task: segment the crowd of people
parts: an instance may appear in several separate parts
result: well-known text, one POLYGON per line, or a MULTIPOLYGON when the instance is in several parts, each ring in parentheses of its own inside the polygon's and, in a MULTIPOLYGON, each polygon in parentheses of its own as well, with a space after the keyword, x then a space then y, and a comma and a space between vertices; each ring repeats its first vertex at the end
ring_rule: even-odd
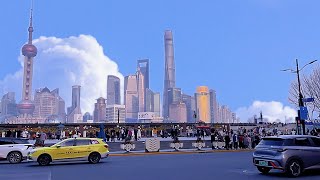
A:
MULTIPOLYGON (((205 139, 205 137, 209 137, 211 139, 212 149, 253 149, 260 141, 262 137, 285 134, 296 134, 295 128, 289 129, 279 130, 275 127, 256 127, 252 129, 247 129, 243 127, 239 127, 238 129, 216 128, 208 128, 187 127, 184 129, 178 126, 174 126, 167 128, 151 127, 147 128, 139 127, 141 126, 133 127, 129 126, 125 127, 105 128, 103 134, 107 142, 124 141, 137 141, 144 137, 157 137, 166 138, 171 137, 174 141, 179 137, 185 136, 188 137, 197 137, 198 140, 205 139)), ((93 131, 82 131, 82 134, 78 129, 56 129, 53 131, 44 131, 39 128, 36 132, 25 129, 23 130, 8 130, 0 132, 0 137, 8 137, 25 138, 35 140, 35 144, 39 146, 43 146, 46 139, 54 139, 61 140, 66 138, 79 137, 91 137, 89 138, 101 137, 101 132, 96 129, 93 131)), ((320 129, 314 128, 311 130, 307 130, 307 134, 316 136, 320 136, 320 129)))

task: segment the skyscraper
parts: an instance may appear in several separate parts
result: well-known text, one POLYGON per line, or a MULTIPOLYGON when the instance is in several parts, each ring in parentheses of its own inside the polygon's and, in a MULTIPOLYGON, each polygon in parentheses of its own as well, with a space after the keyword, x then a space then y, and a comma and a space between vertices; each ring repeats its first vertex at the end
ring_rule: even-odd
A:
MULTIPOLYGON (((137 67, 138 71, 140 71, 143 76, 143 89, 141 91, 143 90, 144 92, 144 94, 143 101, 144 99, 143 105, 145 106, 143 111, 138 110, 141 112, 146 111, 147 111, 147 103, 151 103, 149 102, 147 102, 146 94, 147 95, 146 89, 149 89, 149 59, 141 59, 143 60, 138 60, 137 63, 137 67)), ((141 95, 140 95, 139 100, 142 100, 142 99, 140 99, 141 95)), ((142 105, 141 102, 140 104, 142 105)))
POLYGON ((211 123, 211 119, 210 102, 210 96, 209 92, 208 87, 204 86, 199 86, 198 88, 197 86, 196 98, 197 112, 198 116, 198 120, 207 123, 211 123))
POLYGON ((138 92, 137 81, 137 76, 135 75, 128 75, 130 76, 126 76, 124 82, 124 88, 125 96, 124 100, 126 113, 126 118, 138 118, 139 105, 138 92))
POLYGON ((33 8, 31 8, 30 15, 30 21, 28 31, 29 35, 28 39, 28 43, 23 46, 22 49, 22 53, 24 57, 24 66, 23 83, 22 100, 18 105, 18 110, 20 114, 21 117, 31 117, 34 111, 35 106, 34 105, 32 101, 32 89, 33 69, 33 62, 34 58, 37 54, 37 49, 32 43, 32 35, 33 31, 32 18, 33 8))
POLYGON ((17 114, 17 106, 15 98, 15 93, 13 92, 9 92, 4 95, 3 96, 1 100, 0 116, 5 117, 12 116, 16 116, 17 114))
POLYGON ((137 82, 138 94, 139 108, 139 112, 145 112, 145 87, 144 76, 139 68, 138 67, 137 75, 136 73, 137 78, 137 82))
POLYGON ((93 120, 93 118, 89 112, 86 112, 83 117, 83 122, 87 122, 93 120))
POLYGON ((148 112, 153 112, 154 110, 154 94, 152 90, 147 88, 146 87, 145 96, 145 111, 148 112))
POLYGON ((140 70, 144 77, 144 86, 145 88, 149 88, 149 59, 144 59, 142 60, 138 60, 137 63, 137 69, 141 69, 140 70))
POLYGON ((213 123, 217 122, 218 116, 217 100, 216 97, 216 91, 212 89, 210 89, 210 103, 211 119, 211 123, 213 123))
POLYGON ((169 105, 170 105, 168 101, 168 89, 170 88, 174 88, 175 86, 175 70, 174 55, 173 42, 173 38, 172 31, 166 29, 164 37, 165 49, 165 65, 164 84, 163 103, 163 117, 165 118, 169 116, 169 105))
POLYGON ((46 87, 36 90, 34 99, 35 109, 34 113, 33 114, 34 117, 39 117, 45 119, 51 117, 55 117, 60 122, 64 122, 65 120, 66 113, 65 112, 65 105, 64 101, 59 95, 59 90, 57 89, 51 91, 46 87))
POLYGON ((181 88, 168 88, 168 103, 169 105, 173 103, 178 103, 182 101, 182 93, 181 88))
POLYGON ((77 85, 73 86, 72 87, 72 103, 71 107, 69 107, 67 111, 68 111, 68 122, 73 123, 78 122, 82 122, 83 118, 82 113, 81 115, 80 98, 80 92, 81 86, 77 85))
POLYGON ((106 120, 106 103, 104 98, 100 97, 99 99, 98 97, 96 104, 95 102, 94 115, 94 122, 105 122, 106 120))
POLYGON ((109 123, 123 123, 125 122, 125 118, 126 114, 125 105, 107 105, 106 110, 106 121, 109 123))
POLYGON ((179 123, 186 123, 187 121, 187 113, 186 104, 182 102, 174 102, 176 103, 171 103, 169 106, 169 120, 170 122, 179 123))
POLYGON ((112 75, 108 75, 107 84, 107 104, 109 105, 120 104, 120 79, 117 77, 112 75))
POLYGON ((161 107, 160 102, 160 94, 159 92, 155 92, 154 94, 153 92, 153 99, 154 97, 153 104, 153 111, 157 117, 160 117, 160 105, 161 107))
POLYGON ((190 123, 195 123, 194 115, 194 111, 196 111, 195 98, 192 96, 184 94, 182 94, 182 103, 183 101, 186 105, 187 115, 187 122, 190 123))

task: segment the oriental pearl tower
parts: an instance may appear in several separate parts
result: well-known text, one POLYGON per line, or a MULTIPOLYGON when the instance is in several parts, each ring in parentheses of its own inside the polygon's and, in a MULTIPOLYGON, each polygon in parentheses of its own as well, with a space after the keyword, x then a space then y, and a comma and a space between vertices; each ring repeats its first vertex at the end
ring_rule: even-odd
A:
POLYGON ((28 43, 23 46, 22 49, 22 53, 24 57, 24 69, 23 82, 22 101, 17 105, 19 113, 20 113, 20 117, 31 117, 34 111, 35 107, 34 103, 33 103, 31 95, 32 91, 32 87, 33 67, 33 62, 34 58, 37 54, 37 49, 32 43, 32 36, 33 30, 32 21, 33 9, 31 6, 30 15, 30 22, 28 30, 29 37, 28 38, 28 43))

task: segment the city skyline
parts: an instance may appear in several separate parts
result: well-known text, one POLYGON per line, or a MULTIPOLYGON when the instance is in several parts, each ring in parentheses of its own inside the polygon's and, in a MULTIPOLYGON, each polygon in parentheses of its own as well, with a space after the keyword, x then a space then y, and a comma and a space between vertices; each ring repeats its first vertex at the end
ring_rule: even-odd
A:
MULTIPOLYGON (((234 51, 234 46, 231 42, 235 42, 227 38, 225 43, 219 39, 212 44, 212 53, 219 54, 228 52, 227 49, 219 49, 220 46, 225 47, 228 41, 229 43, 231 53, 224 57, 217 57, 204 53, 198 53, 200 48, 207 50, 209 44, 200 42, 206 42, 201 34, 197 33, 198 31, 193 28, 187 29, 182 27, 186 27, 182 18, 179 15, 176 20, 177 24, 172 24, 173 22, 165 18, 162 20, 167 20, 168 24, 162 21, 161 25, 151 29, 152 34, 146 34, 148 38, 141 41, 135 41, 134 38, 140 38, 144 36, 136 32, 134 37, 127 38, 128 45, 134 42, 138 44, 134 48, 136 53, 132 56, 130 48, 126 48, 126 58, 120 56, 125 53, 119 53, 119 50, 115 50, 114 47, 117 46, 114 40, 108 34, 109 30, 104 35, 110 40, 109 44, 102 35, 97 35, 95 30, 86 29, 82 33, 82 28, 78 28, 78 32, 69 34, 72 32, 67 24, 62 27, 69 30, 67 34, 58 34, 61 27, 57 29, 53 28, 57 34, 53 34, 53 30, 49 33, 43 26, 43 18, 50 15, 42 11, 47 7, 41 2, 36 1, 35 8, 36 19, 35 23, 37 28, 35 32, 35 43, 40 44, 39 35, 62 37, 74 36, 78 38, 77 34, 91 34, 102 44, 100 45, 108 48, 104 50, 119 66, 119 71, 123 74, 130 74, 129 71, 136 62, 137 59, 142 59, 146 58, 150 59, 150 77, 154 80, 149 83, 153 90, 162 92, 162 85, 160 85, 163 77, 163 73, 159 73, 158 69, 165 64, 161 61, 163 58, 163 48, 160 47, 163 42, 161 42, 161 34, 166 29, 171 29, 175 35, 175 49, 177 55, 175 59, 176 63, 180 68, 177 69, 177 86, 182 88, 185 94, 193 94, 197 86, 204 85, 214 89, 217 93, 217 98, 221 104, 227 104, 233 112, 243 107, 247 108, 246 113, 252 108, 254 112, 259 109, 264 109, 269 110, 265 106, 270 106, 273 102, 282 104, 276 107, 281 109, 283 115, 274 117, 283 117, 289 114, 285 112, 285 107, 282 105, 290 105, 287 101, 287 97, 290 81, 294 79, 294 76, 292 76, 278 72, 279 69, 292 66, 294 58, 298 57, 303 62, 309 59, 317 59, 306 54, 301 56, 296 53, 287 53, 289 57, 280 57, 273 58, 266 56, 258 56, 261 51, 261 49, 256 52, 252 51, 236 58, 231 54, 235 52, 236 56, 239 51, 234 51), (152 43, 152 50, 149 48, 138 50, 144 42, 152 43), (270 67, 270 73, 262 72, 258 68, 263 66, 266 67, 270 67), (264 59, 271 61, 266 66, 260 61, 255 62, 254 59, 264 59), (243 76, 249 74, 256 77, 253 81, 246 81, 249 76, 243 76), (271 94, 265 90, 272 86, 275 92, 280 92, 271 94), (214 78, 199 78, 200 70, 202 74, 201 76, 210 77, 214 78), (195 72, 193 75, 187 73, 187 70, 195 72), (281 82, 274 82, 268 79, 276 79, 281 82), (199 67, 199 64, 206 64, 206 66, 199 67), (227 75, 223 72, 229 72, 231 75, 227 75), (158 48, 154 48, 154 44, 157 44, 158 48), (258 104, 267 104, 259 107, 258 104), (196 48, 195 44, 202 46, 196 48), (189 34, 192 30, 196 33, 189 34), (230 59, 233 59, 232 63, 230 65, 230 59), (195 58, 195 54, 200 57, 195 58), (263 89, 258 92, 257 89, 263 89), (154 54, 158 54, 158 56, 154 56, 154 54), (217 69, 218 67, 224 71, 217 69), (188 79, 187 83, 184 79, 188 79), (269 86, 265 84, 269 82, 269 86), (239 59, 239 62, 234 60, 239 59), (189 67, 195 67, 193 69, 189 67), (189 39, 188 37, 193 37, 189 39), (191 46, 193 50, 190 49, 191 46), (209 66, 211 70, 208 69, 209 66), (234 69, 239 67, 239 69, 234 69)), ((264 18, 265 12, 273 12, 273 17, 276 16, 283 17, 281 10, 288 12, 284 5, 285 3, 275 3, 274 9, 262 3, 245 2, 245 4, 252 8, 256 8, 264 10, 256 15, 259 17, 264 18)), ((4 78, 6 74, 15 72, 14 68, 19 64, 14 65, 12 59, 16 59, 13 55, 17 56, 16 48, 11 48, 12 46, 8 44, 8 51, 1 54, 6 54, 4 59, 10 59, 13 63, 7 63, 0 77, 4 78), (15 53, 9 53, 14 51, 10 49, 15 49, 15 53)), ((24 44, 22 36, 24 34, 16 32, 16 41, 14 37, 12 42, 17 41, 21 43, 16 43, 15 47, 24 44)), ((16 99, 20 100, 18 91, 11 87, 8 88, 1 88, 1 95, 11 91, 15 91, 17 96, 16 99)), ((47 86, 51 89, 60 88, 63 98, 66 91, 60 86, 50 84, 47 86)), ((15 12, 17 17, 23 14, 26 14, 26 10, 19 7, 15 8, 20 11, 15 12)), ((208 35, 206 30, 204 31, 208 38, 217 37, 217 31, 212 31, 212 35, 208 35)), ((247 16, 243 16, 242 22, 247 23, 252 23, 247 16)), ((42 83, 36 80, 34 83, 37 88, 44 87, 47 85, 38 85, 42 83)), ((216 26, 226 31, 227 35, 229 32, 227 26, 216 26)), ((301 4, 294 2, 290 5, 295 8, 299 7, 301 4)), ((155 11, 156 12, 149 14, 153 17, 158 17, 159 12, 155 11)), ((224 7, 227 9, 234 9, 236 3, 228 7, 224 7)), ((88 27, 96 27, 90 21, 88 27)), ((243 47, 251 47, 244 41, 243 47)), ((100 1, 93 5, 89 5, 96 7, 96 5, 104 2, 100 1)), ((113 6, 117 7, 118 3, 110 2, 113 6)), ((15 28, 17 31, 22 32, 23 28, 15 28)), ((111 16, 111 20, 117 20, 116 16, 111 16)), ((22 26, 25 21, 17 20, 22 26)), ((252 27, 256 30, 258 28, 265 27, 261 25, 257 27, 252 27)), ((126 33, 122 31, 123 37, 128 37, 126 33)), ((266 24, 273 23, 269 20, 266 20, 266 24)), ((188 5, 184 5, 187 9, 190 8, 190 4, 188 5)), ((42 59, 39 61, 43 61, 41 54, 37 58, 42 59)), ((242 7, 237 11, 243 11, 243 6, 239 6, 242 7)), ((123 39, 115 36, 119 38, 119 42, 123 42, 123 39)), ((244 33, 244 36, 248 36, 250 33, 244 33)), ((176 2, 173 2, 173 6, 177 6, 176 2)), ((29 3, 22 3, 27 7, 29 3)), ((249 28, 242 27, 246 30, 250 31, 249 28)), ((235 33, 238 33, 237 29, 233 29, 235 33)), ((192 3, 197 7, 201 5, 192 3)), ((40 70, 35 68, 35 73, 40 70)), ((66 98, 66 102, 70 102, 70 100, 66 98)), ((207 27, 212 30, 212 26, 207 27)), ((284 29, 281 29, 280 33, 282 33, 284 29)), ((265 50, 270 50, 267 46, 265 50)), ((1 84, 6 81, 1 80, 1 84)), ((96 99, 99 95, 91 99, 96 99)), ((240 41, 243 40, 239 35, 240 41)), ((225 17, 229 20, 230 20, 230 17, 225 17)), ((269 33, 275 33, 273 30, 269 33)), ((5 32, 9 35, 11 32, 5 32)), ((69 39, 67 37, 61 40, 69 39)), ((199 31, 203 30, 202 26, 199 31)), ((67 2, 65 6, 69 6, 67 2)), ((305 30, 305 28, 301 28, 301 30, 305 30)), ((248 41, 252 41, 251 37, 248 41)), ((299 50, 295 50, 295 52, 299 52, 299 50)), ((313 55, 317 53, 309 53, 313 55)), ((1 58, 1 66, 3 62, 1 58)), ((84 98, 88 95, 84 94, 84 98)), ((12 4, 8 3, 9 7, 12 4)), ((81 3, 79 7, 81 10, 81 3)), ((42 62, 35 62, 36 64, 42 62)), ((6 84, 0 86, 7 86, 6 84)), ((92 110, 94 108, 90 105, 92 110)), ((202 21, 198 23, 203 23, 202 21)), ((95 94, 100 94, 99 92, 95 94)))

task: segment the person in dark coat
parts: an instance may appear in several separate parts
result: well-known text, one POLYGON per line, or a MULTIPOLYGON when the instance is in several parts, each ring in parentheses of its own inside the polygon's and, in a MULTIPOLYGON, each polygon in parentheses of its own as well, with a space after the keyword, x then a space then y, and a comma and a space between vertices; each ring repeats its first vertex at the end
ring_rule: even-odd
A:
POLYGON ((213 143, 215 140, 215 129, 213 128, 212 127, 210 131, 211 133, 211 141, 212 149, 216 149, 215 148, 213 144, 213 143))
POLYGON ((225 147, 228 151, 229 150, 230 142, 230 138, 229 133, 226 133, 225 138, 225 147))

